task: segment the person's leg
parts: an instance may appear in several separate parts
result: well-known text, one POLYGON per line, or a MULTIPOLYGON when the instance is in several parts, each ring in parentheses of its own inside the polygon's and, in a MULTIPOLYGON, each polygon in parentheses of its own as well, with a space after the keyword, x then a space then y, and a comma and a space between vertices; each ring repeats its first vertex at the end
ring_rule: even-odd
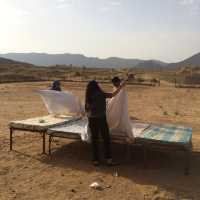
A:
POLYGON ((91 133, 92 150, 93 152, 93 159, 94 163, 97 162, 99 162, 99 154, 98 141, 99 137, 98 139, 99 132, 98 125, 98 120, 95 118, 89 118, 89 126, 91 133))
POLYGON ((118 163, 113 161, 112 159, 111 152, 111 142, 109 129, 106 118, 107 117, 103 117, 100 122, 100 131, 103 138, 104 147, 105 151, 105 157, 107 161, 107 165, 109 166, 113 166, 118 165, 118 163))
POLYGON ((108 126, 107 122, 106 117, 102 117, 100 120, 100 130, 103 140, 105 154, 105 158, 107 159, 111 159, 111 148, 110 139, 110 135, 108 126))

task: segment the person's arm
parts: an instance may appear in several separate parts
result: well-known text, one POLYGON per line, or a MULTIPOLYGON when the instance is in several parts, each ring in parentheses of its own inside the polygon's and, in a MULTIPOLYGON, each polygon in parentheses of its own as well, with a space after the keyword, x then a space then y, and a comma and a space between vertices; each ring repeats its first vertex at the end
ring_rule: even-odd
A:
POLYGON ((124 86, 125 86, 126 82, 127 81, 123 81, 117 89, 112 93, 106 93, 106 97, 109 98, 111 98, 117 95, 124 86))

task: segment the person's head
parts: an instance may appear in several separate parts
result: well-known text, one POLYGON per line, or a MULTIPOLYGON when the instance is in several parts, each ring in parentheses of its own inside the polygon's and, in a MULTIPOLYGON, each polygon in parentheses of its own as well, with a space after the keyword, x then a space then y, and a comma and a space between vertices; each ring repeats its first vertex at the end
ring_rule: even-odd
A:
POLYGON ((87 83, 86 94, 86 100, 89 104, 90 102, 90 100, 93 95, 98 92, 102 90, 100 88, 97 81, 93 80, 91 81, 89 81, 88 85, 87 83))
POLYGON ((112 80, 112 82, 115 87, 119 87, 121 83, 121 81, 119 77, 117 76, 115 76, 112 80))
POLYGON ((57 91, 61 91, 61 85, 59 80, 57 80, 53 82, 51 89, 57 91))

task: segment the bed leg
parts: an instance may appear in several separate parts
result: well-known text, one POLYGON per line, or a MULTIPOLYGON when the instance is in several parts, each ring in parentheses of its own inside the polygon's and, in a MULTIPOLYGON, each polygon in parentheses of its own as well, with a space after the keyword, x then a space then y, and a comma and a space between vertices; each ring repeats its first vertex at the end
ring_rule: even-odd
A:
POLYGON ((190 163, 191 151, 190 150, 186 150, 185 153, 185 175, 189 175, 190 169, 190 163))
POLYGON ((14 129, 10 128, 10 151, 12 151, 13 139, 13 130, 14 129))
POLYGON ((131 150, 131 146, 128 142, 126 145, 126 160, 129 161, 130 159, 131 150))
POLYGON ((49 135, 49 156, 51 156, 51 147, 52 137, 53 136, 49 135))
POLYGON ((146 145, 143 145, 143 163, 145 169, 147 166, 147 149, 146 145))
POLYGON ((42 133, 43 141, 43 150, 42 154, 45 154, 46 152, 46 132, 44 132, 42 133))

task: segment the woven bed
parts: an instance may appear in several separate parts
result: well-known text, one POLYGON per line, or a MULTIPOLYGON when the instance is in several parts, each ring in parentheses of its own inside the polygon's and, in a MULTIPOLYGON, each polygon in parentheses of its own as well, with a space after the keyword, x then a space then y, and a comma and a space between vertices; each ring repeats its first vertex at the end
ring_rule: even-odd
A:
MULTIPOLYGON (((118 134, 113 134, 111 131, 111 138, 113 142, 118 142, 127 143, 127 145, 139 145, 143 146, 144 152, 145 155, 146 149, 153 148, 159 150, 165 149, 169 150, 178 151, 184 151, 185 155, 185 173, 188 174, 189 172, 189 166, 190 156, 192 148, 192 128, 189 128, 181 126, 177 126, 169 124, 159 125, 151 125, 147 128, 139 135, 135 137, 135 141, 131 143, 126 141, 128 141, 124 133, 118 134)), ((53 138, 56 137, 67 138, 72 139, 81 140, 81 134, 85 131, 85 127, 87 123, 87 120, 78 120, 74 122, 71 122, 67 124, 51 128, 48 129, 47 133, 49 136, 49 153, 51 156, 51 143, 53 138)))
POLYGON ((22 131, 34 132, 42 134, 43 140, 43 153, 45 153, 45 137, 46 133, 49 128, 65 124, 71 121, 73 121, 81 118, 76 117, 66 116, 60 116, 46 115, 48 116, 43 116, 39 117, 31 118, 24 120, 12 121, 9 123, 10 135, 10 150, 12 150, 13 142, 13 134, 15 130, 22 131))

